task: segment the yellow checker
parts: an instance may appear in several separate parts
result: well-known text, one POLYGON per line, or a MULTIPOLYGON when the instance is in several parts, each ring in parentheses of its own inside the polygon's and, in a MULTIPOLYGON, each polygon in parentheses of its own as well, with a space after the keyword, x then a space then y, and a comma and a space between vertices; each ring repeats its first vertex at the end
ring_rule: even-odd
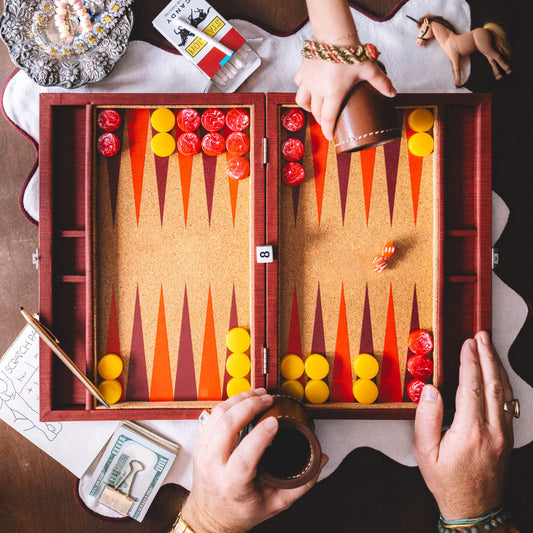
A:
POLYGON ((170 156, 174 152, 176 148, 176 144, 175 140, 171 134, 167 133, 158 133, 152 137, 151 144, 151 148, 155 155, 162 157, 166 157, 170 156))
POLYGON ((154 129, 159 132, 168 132, 174 127, 175 123, 175 116, 173 112, 169 109, 165 108, 158 108, 152 113, 151 118, 151 124, 154 129))
POLYGON ((301 357, 296 354, 287 354, 282 358, 281 363, 281 372, 282 376, 288 380, 295 380, 302 376, 304 369, 304 363, 301 357))
POLYGON ((355 373, 359 378, 370 379, 374 378, 377 374, 379 370, 379 365, 376 359, 372 355, 368 354, 359 354, 354 360, 353 364, 353 368, 355 373))
POLYGON ((228 332, 226 339, 226 345, 230 352, 238 352, 243 353, 247 351, 250 346, 251 339, 248 331, 241 327, 235 327, 228 332))
POLYGON ((250 371, 251 367, 251 363, 250 359, 246 354, 242 353, 231 353, 226 362, 226 368, 230 376, 237 378, 242 378, 248 375, 250 371))
POLYGON ((302 384, 298 381, 294 380, 287 380, 281 385, 280 389, 280 393, 291 397, 296 399, 300 401, 304 399, 304 388, 302 384))
POLYGON ((305 390, 305 396, 308 402, 312 404, 322 404, 326 402, 329 396, 329 387, 324 381, 315 379, 311 379, 306 383, 305 390))
POLYGON ((323 355, 319 354, 311 354, 306 358, 305 363, 305 371, 308 377, 312 379, 319 380, 324 379, 328 375, 329 371, 329 364, 327 360, 323 355))
POLYGON ((374 382, 369 379, 359 379, 355 381, 353 387, 353 391, 354 397, 356 401, 362 404, 370 404, 375 402, 378 396, 378 390, 377 386, 374 382))
POLYGON ((116 354, 112 353, 108 353, 101 358, 98 364, 98 374, 105 380, 113 380, 119 377, 122 372, 123 368, 123 362, 120 356, 116 354))
POLYGON ((230 379, 227 385, 227 393, 228 397, 231 397, 251 389, 250 382, 246 378, 242 377, 240 378, 234 378, 230 379))
POLYGON ((408 144, 408 149, 413 155, 423 157, 428 155, 433 152, 434 146, 434 141, 432 136, 427 133, 423 132, 413 134, 409 139, 408 144))
POLYGON ((431 111, 425 108, 417 108, 410 113, 408 117, 408 124, 411 129, 417 132, 426 132, 431 129, 434 123, 434 117, 431 111))
POLYGON ((98 389, 106 402, 109 405, 117 403, 120 399, 122 394, 122 386, 120 382, 116 380, 103 380, 98 387, 98 389))

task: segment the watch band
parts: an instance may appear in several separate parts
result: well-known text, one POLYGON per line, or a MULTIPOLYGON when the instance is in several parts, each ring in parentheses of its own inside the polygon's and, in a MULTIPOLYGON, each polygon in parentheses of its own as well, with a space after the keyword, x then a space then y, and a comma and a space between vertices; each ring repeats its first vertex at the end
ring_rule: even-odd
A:
POLYGON ((182 517, 180 512, 178 515, 176 520, 169 531, 169 533, 195 533, 193 529, 188 525, 182 517))

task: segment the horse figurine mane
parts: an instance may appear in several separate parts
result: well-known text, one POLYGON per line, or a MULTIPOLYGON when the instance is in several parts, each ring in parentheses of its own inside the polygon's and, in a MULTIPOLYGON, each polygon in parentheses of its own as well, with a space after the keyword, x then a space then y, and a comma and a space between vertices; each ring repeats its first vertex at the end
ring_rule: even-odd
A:
POLYGON ((488 22, 481 28, 476 28, 466 34, 458 34, 453 25, 443 17, 429 13, 417 19, 407 16, 416 23, 419 29, 416 45, 423 46, 434 37, 451 61, 455 76, 455 87, 462 87, 459 61, 461 57, 468 56, 477 51, 483 54, 488 60, 496 79, 502 79, 502 72, 510 75, 511 69, 508 63, 510 56, 510 47, 504 30, 495 23, 488 22))
POLYGON ((429 22, 435 22, 451 30, 455 34, 457 34, 457 31, 453 25, 446 19, 444 17, 435 15, 429 13, 424 16, 418 19, 417 24, 419 28, 423 25, 424 19, 428 19, 429 22))

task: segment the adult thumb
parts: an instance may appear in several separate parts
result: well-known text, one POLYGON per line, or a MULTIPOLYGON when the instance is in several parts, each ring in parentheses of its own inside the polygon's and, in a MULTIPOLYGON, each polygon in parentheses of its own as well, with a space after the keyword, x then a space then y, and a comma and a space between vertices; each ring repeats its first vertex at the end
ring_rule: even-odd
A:
POLYGON ((443 403, 442 398, 437 388, 431 385, 426 385, 423 389, 416 412, 413 443, 415 454, 420 465, 420 458, 427 457, 436 460, 434 454, 438 454, 441 437, 443 414, 443 403))

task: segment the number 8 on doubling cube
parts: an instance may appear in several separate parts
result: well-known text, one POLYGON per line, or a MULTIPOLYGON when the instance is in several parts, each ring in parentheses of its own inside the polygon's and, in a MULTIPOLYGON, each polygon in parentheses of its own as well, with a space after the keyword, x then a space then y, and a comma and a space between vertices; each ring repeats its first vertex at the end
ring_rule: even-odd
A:
POLYGON ((270 245, 263 246, 256 246, 256 257, 257 263, 268 263, 273 262, 273 247, 270 245))

